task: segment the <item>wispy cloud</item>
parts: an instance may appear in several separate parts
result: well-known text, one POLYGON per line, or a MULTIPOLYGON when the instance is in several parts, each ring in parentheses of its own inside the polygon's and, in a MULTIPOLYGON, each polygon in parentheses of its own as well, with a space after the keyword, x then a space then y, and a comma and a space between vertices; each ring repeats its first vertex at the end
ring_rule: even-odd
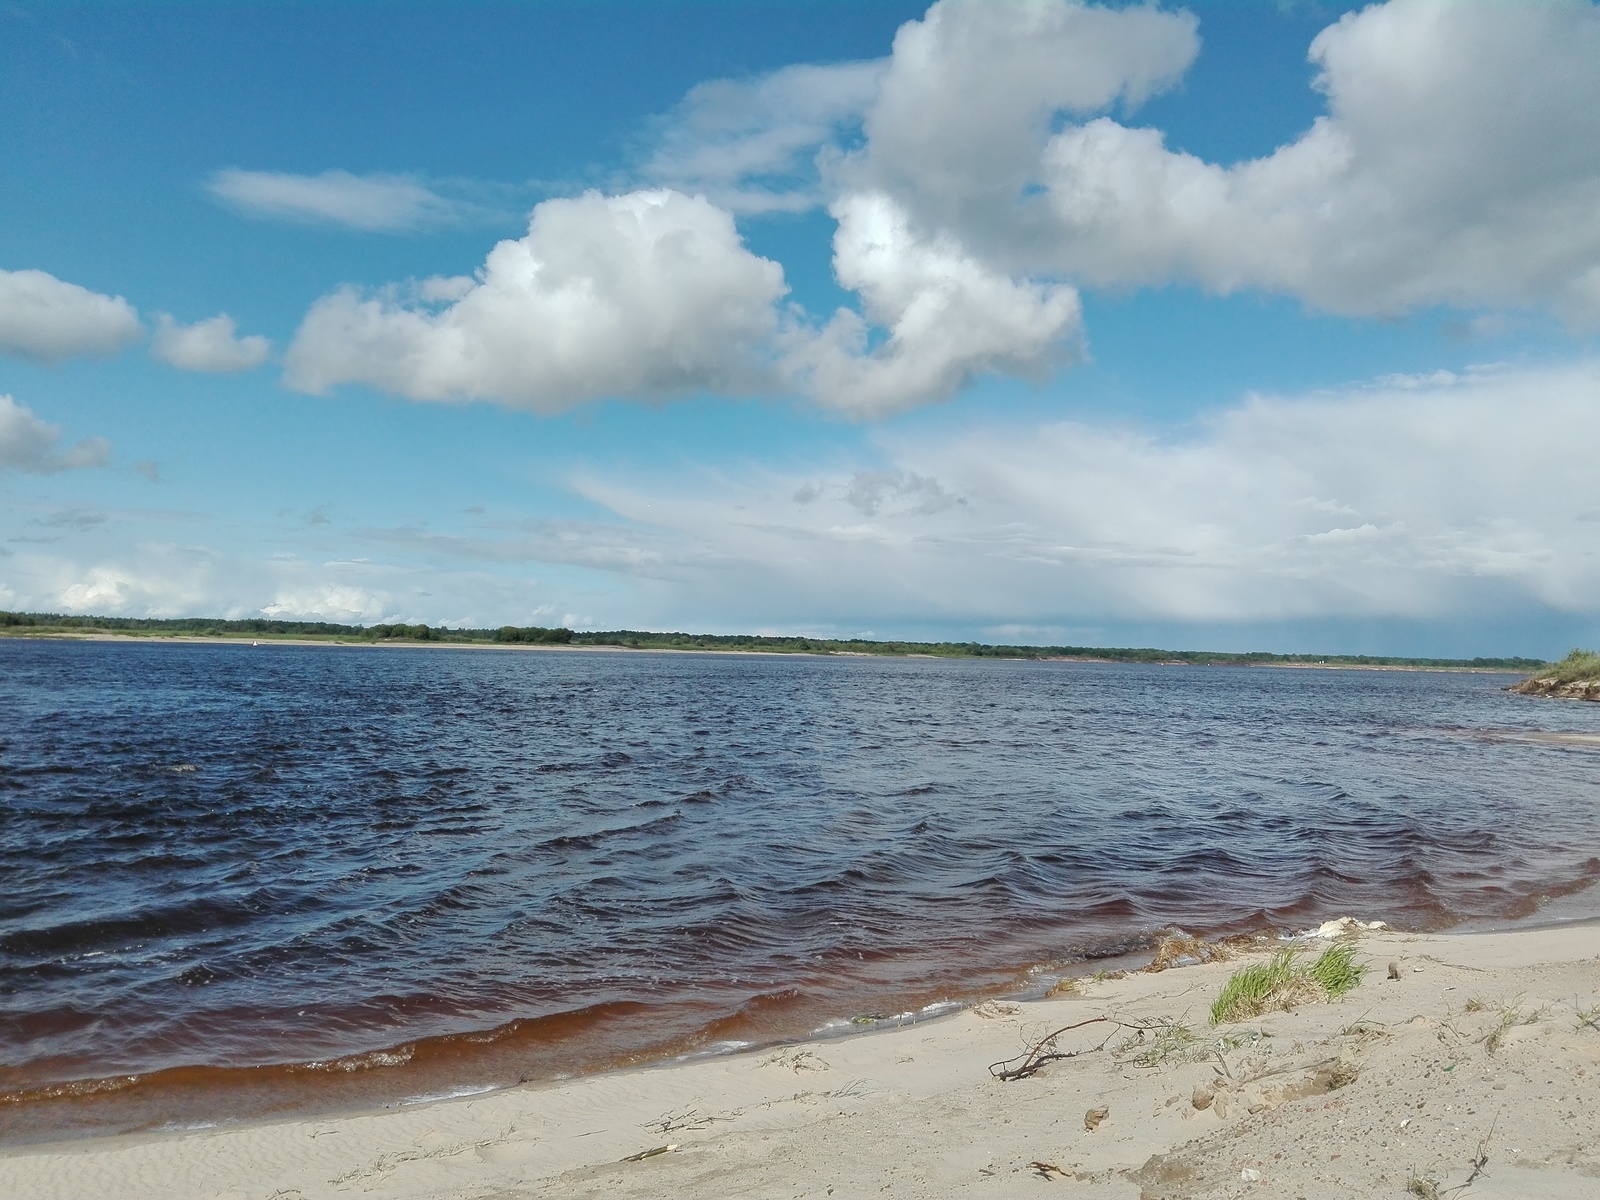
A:
POLYGON ((356 174, 343 170, 330 170, 314 175, 229 168, 216 172, 205 184, 211 195, 250 217, 342 226, 369 232, 399 233, 458 223, 482 215, 482 207, 469 199, 449 196, 416 176, 396 174, 356 174))
POLYGON ((714 566, 719 556, 715 550, 677 533, 648 526, 599 521, 530 520, 509 525, 486 525, 467 532, 434 530, 414 525, 363 530, 359 536, 370 543, 439 561, 467 562, 479 564, 546 564, 582 567, 634 576, 688 582, 690 569, 714 566))
POLYGON ((803 210, 826 204, 818 155, 824 149, 858 134, 862 116, 876 95, 888 60, 818 65, 796 65, 749 79, 714 80, 698 85, 673 110, 652 123, 653 147, 639 170, 645 181, 704 196, 738 215, 803 210))

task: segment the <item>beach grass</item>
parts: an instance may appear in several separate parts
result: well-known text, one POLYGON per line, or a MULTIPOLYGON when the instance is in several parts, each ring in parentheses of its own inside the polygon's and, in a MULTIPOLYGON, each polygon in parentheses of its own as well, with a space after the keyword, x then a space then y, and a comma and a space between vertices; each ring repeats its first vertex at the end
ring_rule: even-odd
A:
POLYGON ((1354 962, 1355 946, 1347 943, 1331 947, 1309 964, 1302 962, 1300 951, 1292 948, 1279 951, 1266 961, 1242 968, 1229 978, 1210 1010, 1210 1022, 1214 1025, 1248 1019, 1273 1010, 1286 1010, 1298 1004, 1341 998, 1358 986, 1367 968, 1354 962))
POLYGON ((1328 999, 1339 999, 1358 987, 1367 968, 1354 962, 1355 945, 1347 943, 1331 947, 1321 955, 1307 968, 1309 975, 1322 987, 1328 999))
POLYGON ((1600 653, 1575 647, 1564 659, 1548 668, 1540 671, 1533 677, 1537 680, 1560 684, 1600 680, 1600 653))

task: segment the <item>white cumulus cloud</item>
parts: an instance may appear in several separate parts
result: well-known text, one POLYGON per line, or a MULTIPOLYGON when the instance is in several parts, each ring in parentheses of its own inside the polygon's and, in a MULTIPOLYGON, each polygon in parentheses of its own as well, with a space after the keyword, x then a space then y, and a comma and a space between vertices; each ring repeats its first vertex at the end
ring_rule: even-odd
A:
POLYGON ((0 269, 0 351, 44 362, 54 362, 74 356, 111 356, 142 335, 143 329, 136 310, 122 297, 107 296, 59 279, 45 271, 29 269, 13 271, 0 269))
POLYGON ((229 373, 252 369, 262 364, 270 354, 269 339, 259 335, 238 336, 236 322, 225 313, 187 325, 180 324, 168 314, 159 314, 151 350, 155 357, 179 369, 200 372, 229 373))
POLYGON ((59 428, 44 421, 9 395, 0 395, 0 468, 40 474, 105 465, 110 459, 111 445, 105 438, 92 437, 65 448, 60 448, 61 434, 59 428))
POLYGON ((654 398, 692 391, 766 391, 790 385, 822 406, 870 418, 947 398, 975 375, 992 372, 1040 377, 1073 354, 1081 330, 1078 296, 1070 286, 1015 280, 972 257, 951 236, 920 234, 890 198, 881 194, 855 194, 838 201, 834 262, 840 284, 860 294, 864 315, 842 309, 819 328, 797 309, 779 310, 786 288, 781 267, 746 250, 730 213, 702 199, 659 188, 612 197, 596 193, 539 204, 524 238, 497 244, 475 278, 436 278, 368 295, 348 287, 314 304, 287 353, 287 381, 313 394, 342 383, 364 383, 417 400, 490 399, 549 413, 598 397, 654 398), (888 335, 872 347, 874 326, 888 335))
POLYGON ((1578 324, 1600 324, 1600 70, 1600 8, 1586 2, 1525 5, 1457 4, 1441 0, 1395 0, 1348 15, 1319 34, 1309 50, 1329 109, 1301 138, 1267 156, 1226 167, 1167 149, 1158 130, 1130 129, 1105 118, 1059 132, 1042 152, 1041 174, 1055 226, 1042 260, 1091 283, 1120 285, 1186 279, 1223 293, 1250 286, 1297 296, 1322 309, 1357 315, 1395 314, 1435 303, 1461 307, 1546 306, 1578 324))
POLYGON ((1575 326, 1600 325, 1600 46, 1600 6, 1576 0, 1521 6, 1394 0, 1348 15, 1319 34, 1309 51, 1328 110, 1301 137, 1263 157, 1227 165, 1170 150, 1161 131, 1127 123, 1141 101, 1178 83, 1201 49, 1197 18, 1148 6, 1103 8, 1067 0, 941 0, 898 31, 887 60, 787 68, 756 79, 705 83, 662 120, 643 177, 677 186, 548 201, 535 208, 527 237, 498 244, 475 276, 365 292, 350 287, 316 302, 289 349, 287 382, 308 392, 359 382, 419 400, 488 398, 548 413, 596 397, 655 398, 682 392, 791 392, 862 419, 941 401, 985 373, 1041 378, 1076 355, 1083 340, 1077 288, 1197 284, 1212 291, 1269 290, 1348 316, 1390 316, 1441 304, 1464 310, 1487 329, 1500 309, 1551 309, 1575 326), (818 203, 835 216, 834 276, 859 302, 825 319, 786 305, 783 269, 745 249, 733 217, 818 203))
POLYGON ((1059 0, 940 0, 920 19, 899 28, 880 92, 863 116, 867 144, 840 167, 844 185, 890 191, 922 220, 961 229, 969 224, 985 229, 1011 212, 1037 174, 1040 149, 1059 115, 1096 113, 1120 102, 1129 108, 1176 83, 1199 51, 1196 18, 1144 6, 1111 9, 1059 0))
POLYGON ((842 308, 818 334, 805 333, 786 360, 787 371, 818 404, 873 417, 949 397, 980 372, 1041 377, 1067 357, 1079 334, 1081 312, 1077 294, 1071 287, 1015 281, 974 258, 948 235, 921 236, 890 197, 876 193, 846 196, 832 208, 839 223, 834 245, 835 272, 840 283, 860 295, 865 317, 842 308), (883 327, 888 335, 878 347, 868 349, 871 326, 883 327))
POLYGON ((281 586, 271 601, 261 608, 261 616, 289 620, 324 621, 343 624, 364 624, 380 621, 393 610, 393 596, 360 586, 334 583, 311 583, 297 581, 287 586, 281 586))
POLYGON ((248 216, 344 226, 368 232, 399 232, 453 222, 461 214, 461 206, 413 177, 390 174, 356 174, 338 169, 311 175, 230 168, 216 172, 205 185, 211 194, 248 216))
POLYGON ((403 300, 395 289, 372 296, 347 288, 315 303, 287 351, 287 380, 295 388, 316 393, 340 383, 366 383, 416 400, 492 399, 549 413, 598 396, 659 397, 689 390, 735 391, 764 385, 767 347, 779 320, 775 306, 786 290, 781 267, 746 250, 729 214, 700 199, 661 189, 614 196, 595 194, 547 201, 534 208, 527 236, 498 243, 475 279, 429 280, 403 300))
POLYGON ((1218 293, 1255 289, 1294 296, 1319 309, 1354 316, 1389 316, 1439 304, 1469 311, 1547 308, 1579 328, 1600 326, 1600 53, 1600 7, 1583 0, 1517 5, 1391 0, 1348 14, 1318 34, 1308 51, 1327 110, 1300 137, 1264 156, 1229 165, 1170 150, 1160 129, 1133 126, 1128 115, 1142 100, 1177 83, 1200 51, 1199 25, 1192 15, 1144 6, 1109 9, 1063 0, 942 0, 899 30, 887 61, 787 69, 755 80, 707 85, 666 121, 656 163, 704 165, 678 171, 739 204, 774 193, 788 203, 833 204, 854 194, 886 195, 929 238, 947 237, 993 270, 1019 279, 1063 277, 1080 285, 1117 288, 1191 282, 1218 293), (783 171, 792 175, 788 191, 768 186, 783 171), (793 115, 770 98, 794 94, 793 115))

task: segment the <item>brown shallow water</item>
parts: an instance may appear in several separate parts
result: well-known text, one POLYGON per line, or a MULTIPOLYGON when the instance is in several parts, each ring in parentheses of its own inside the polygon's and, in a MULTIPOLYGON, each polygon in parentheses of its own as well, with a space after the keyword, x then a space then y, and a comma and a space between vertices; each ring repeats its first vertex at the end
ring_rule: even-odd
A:
POLYGON ((1507 696, 1498 676, 918 660, 373 652, 357 648, 0 643, 0 1138, 15 1141, 383 1104, 794 1037, 865 1014, 891 1015, 1032 983, 1147 944, 1164 927, 1207 933, 1304 926, 1350 912, 1416 928, 1531 918, 1556 895, 1579 907, 1600 868, 1600 708, 1507 696))

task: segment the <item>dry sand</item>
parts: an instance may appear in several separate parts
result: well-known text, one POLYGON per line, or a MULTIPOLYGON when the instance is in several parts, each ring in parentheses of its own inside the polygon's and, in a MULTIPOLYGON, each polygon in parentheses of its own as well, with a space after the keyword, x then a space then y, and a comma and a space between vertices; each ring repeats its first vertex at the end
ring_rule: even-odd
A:
POLYGON ((1195 965, 1089 984, 1078 995, 1026 1004, 989 1001, 952 1018, 884 1032, 331 1119, 299 1120, 24 1148, 0 1153, 0 1196, 13 1199, 205 1197, 292 1200, 373 1193, 385 1197, 1001 1197, 1036 1196, 1168 1200, 1208 1197, 1354 1198, 1452 1195, 1470 1200, 1600 1198, 1600 924, 1498 934, 1431 936, 1367 933, 1359 941, 1359 957, 1374 969, 1347 999, 1211 1029, 1206 1010, 1237 962, 1195 965), (989 1063, 1012 1057, 1053 1028, 1099 1017, 1183 1022, 1204 1042, 1160 1059, 1152 1035, 1136 1036, 1097 1023, 1061 1037, 1059 1049, 1086 1051, 1014 1082, 991 1077, 989 1063), (1092 1132, 1086 1113, 1107 1110, 1092 1132))

